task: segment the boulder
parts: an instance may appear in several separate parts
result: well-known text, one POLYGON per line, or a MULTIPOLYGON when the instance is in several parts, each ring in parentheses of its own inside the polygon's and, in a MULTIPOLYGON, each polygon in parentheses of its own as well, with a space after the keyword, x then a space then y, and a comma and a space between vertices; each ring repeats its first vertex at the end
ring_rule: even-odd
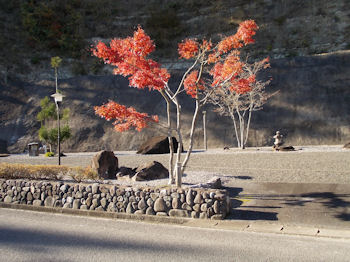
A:
POLYGON ((118 159, 114 154, 112 151, 99 151, 93 158, 91 164, 91 168, 98 173, 99 177, 101 178, 108 179, 115 178, 115 175, 118 169, 118 159))
POLYGON ((156 161, 152 161, 152 162, 142 165, 136 169, 136 174, 131 178, 135 181, 153 180, 157 179, 168 178, 169 174, 168 170, 160 163, 156 161))
POLYGON ((346 144, 345 144, 343 148, 350 149, 350 142, 346 144))
POLYGON ((0 154, 5 154, 9 153, 7 149, 7 141, 5 140, 0 139, 0 154))
MULTIPOLYGON (((169 141, 167 136, 157 136, 151 138, 140 146, 137 152, 137 154, 162 154, 169 153, 169 141)), ((176 152, 178 147, 178 143, 176 138, 172 137, 174 148, 174 152, 176 152)))
MULTIPOLYGON (((222 188, 222 183, 220 178, 215 176, 215 177, 212 178, 205 183, 196 184, 189 187, 196 188, 203 188, 218 189, 222 188)), ((199 201, 198 199, 197 201, 199 201)))
POLYGON ((292 146, 278 146, 274 145, 273 148, 275 151, 295 151, 295 148, 292 146))
POLYGON ((119 179, 126 179, 124 178, 128 179, 133 177, 136 173, 136 169, 134 169, 126 167, 122 166, 124 167, 120 167, 116 175, 116 178, 119 179))

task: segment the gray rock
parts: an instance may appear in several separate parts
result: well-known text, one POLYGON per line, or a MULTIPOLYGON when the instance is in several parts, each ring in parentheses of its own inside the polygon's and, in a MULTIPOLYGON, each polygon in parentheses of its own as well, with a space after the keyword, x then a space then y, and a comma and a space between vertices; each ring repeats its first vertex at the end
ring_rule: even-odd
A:
POLYGON ((179 198, 173 198, 172 203, 172 208, 174 209, 178 209, 182 206, 181 205, 179 198))
POLYGON ((193 210, 197 212, 200 212, 201 210, 201 205, 200 204, 196 204, 193 206, 193 210))
POLYGON ((201 193, 197 193, 196 197, 194 199, 194 203, 196 204, 200 204, 204 203, 204 201, 201 193))
POLYGON ((130 203, 127 205, 126 212, 126 213, 131 214, 135 212, 135 210, 132 205, 132 203, 130 203))
POLYGON ((92 202, 92 206, 96 207, 95 208, 99 206, 100 204, 100 203, 99 199, 93 199, 92 202))
POLYGON ((86 192, 91 193, 92 193, 92 187, 93 186, 89 185, 85 188, 86 192))
POLYGON ((11 203, 12 201, 13 200, 11 196, 7 196, 4 198, 4 202, 7 203, 11 203))
POLYGON ((98 194, 99 192, 99 184, 98 183, 94 183, 93 185, 92 183, 92 194, 98 194))
POLYGON ((63 206, 63 208, 71 208, 72 207, 71 203, 65 203, 63 206))
POLYGON ((199 216, 199 218, 203 219, 207 219, 208 217, 206 212, 201 212, 199 216))
POLYGON ((169 216, 178 217, 189 217, 189 211, 180 209, 172 209, 170 210, 169 211, 169 216))
POLYGON ((92 198, 89 198, 89 196, 86 200, 86 204, 89 208, 92 204, 92 198))
POLYGON ((67 203, 73 203, 73 200, 75 200, 71 197, 67 197, 66 202, 67 203))
POLYGON ((186 203, 183 203, 181 207, 183 210, 192 211, 192 207, 186 203))
POLYGON ((110 202, 107 208, 107 211, 111 212, 115 212, 117 210, 115 204, 112 202, 111 204, 110 202))
POLYGON ((224 219, 224 215, 222 214, 215 214, 210 217, 212 220, 223 220, 224 219))
POLYGON ((6 194, 8 195, 6 196, 13 197, 14 195, 14 194, 12 190, 8 190, 6 194))
POLYGON ((199 216, 199 212, 193 211, 191 213, 191 218, 198 218, 199 216))
POLYGON ((165 201, 164 202, 163 198, 158 198, 154 203, 154 208, 153 208, 155 212, 163 212, 167 210, 167 207, 165 201))
POLYGON ((102 198, 100 201, 101 206, 104 208, 106 208, 107 204, 107 202, 106 198, 102 198))
POLYGON ((101 211, 99 212, 104 211, 105 211, 103 207, 102 206, 98 206, 100 207, 95 208, 95 211, 101 211))
POLYGON ((207 203, 205 203, 201 205, 201 210, 202 212, 206 212, 208 208, 208 207, 207 203))
POLYGON ((189 189, 186 195, 186 203, 191 206, 193 205, 194 201, 193 193, 192 189, 189 189))
POLYGON ((125 206, 123 202, 118 202, 117 201, 116 206, 118 209, 125 208, 125 206))
POLYGON ((62 207, 63 205, 62 201, 60 200, 56 200, 54 203, 54 207, 62 207))
POLYGON ((155 213, 152 207, 150 205, 146 210, 146 215, 155 215, 155 213))
POLYGON ((210 218, 213 214, 214 216, 214 211, 212 207, 209 207, 206 212, 207 212, 208 218, 210 218))
POLYGON ((160 194, 158 193, 151 193, 150 196, 153 201, 154 201, 158 198, 160 194))
POLYGON ((135 213, 133 214, 137 215, 141 215, 145 214, 145 209, 141 210, 139 210, 135 211, 135 213))
POLYGON ((118 169, 118 159, 114 154, 112 151, 105 151, 105 150, 97 153, 93 158, 91 162, 91 168, 96 172, 97 172, 100 178, 108 179, 115 178, 115 175, 118 169))
POLYGON ((216 200, 213 205, 213 209, 216 214, 220 213, 220 205, 218 200, 216 200))
POLYGON ((152 161, 152 162, 145 164, 144 164, 137 168, 136 173, 132 178, 135 182, 136 181, 152 180, 166 178, 170 175, 169 174, 168 170, 160 163, 156 161, 152 161))
POLYGON ((65 184, 61 186, 60 189, 61 192, 66 193, 68 188, 67 185, 66 186, 65 184))
POLYGON ((152 198, 148 198, 146 202, 148 206, 152 206, 152 208, 154 204, 154 200, 152 200, 152 198))
POLYGON ((47 207, 54 207, 55 201, 55 199, 53 197, 49 196, 44 200, 44 206, 47 207))
POLYGON ((79 209, 81 204, 81 203, 80 199, 75 199, 73 202, 73 209, 79 209))
POLYGON ((146 202, 144 198, 140 198, 142 199, 138 202, 138 209, 143 210, 147 208, 148 207, 146 202))
POLYGON ((114 197, 116 193, 116 188, 117 187, 113 186, 109 189, 110 196, 114 197))
POLYGON ((42 201, 40 200, 34 200, 33 202, 33 206, 41 206, 42 205, 42 201))
POLYGON ((116 191, 116 195, 119 196, 123 196, 125 192, 125 190, 123 189, 118 188, 116 191))
POLYGON ((36 200, 40 198, 41 194, 39 192, 35 192, 33 195, 33 198, 36 199, 36 200))
POLYGON ((168 216, 166 212, 157 212, 156 215, 159 216, 168 216))
POLYGON ((75 193, 75 198, 78 198, 79 199, 83 197, 83 193, 79 191, 75 193))
POLYGON ((135 210, 139 209, 138 208, 138 203, 136 202, 131 202, 132 206, 134 209, 135 210))
POLYGON ((46 193, 44 192, 42 192, 41 195, 41 200, 44 201, 46 197, 46 193))

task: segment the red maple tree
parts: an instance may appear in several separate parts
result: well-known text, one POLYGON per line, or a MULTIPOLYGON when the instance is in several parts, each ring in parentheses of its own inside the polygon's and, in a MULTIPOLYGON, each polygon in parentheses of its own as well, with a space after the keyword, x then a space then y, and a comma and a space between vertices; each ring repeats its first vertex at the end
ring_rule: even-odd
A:
MULTIPOLYGON (((93 55, 103 59, 105 63, 115 66, 114 73, 123 76, 128 77, 130 86, 140 89, 156 90, 163 96, 167 103, 168 131, 170 146, 170 155, 169 164, 170 182, 174 182, 172 177, 175 169, 178 180, 185 169, 193 148, 193 139, 198 113, 201 107, 207 103, 216 90, 229 85, 232 91, 242 94, 249 92, 251 83, 255 81, 255 75, 248 78, 241 78, 245 62, 241 62, 239 49, 254 42, 253 37, 258 29, 257 24, 252 20, 247 20, 240 24, 235 34, 224 38, 215 45, 207 40, 187 39, 178 44, 178 52, 181 59, 192 59, 193 63, 184 74, 176 89, 169 88, 168 81, 170 77, 169 72, 158 63, 146 57, 155 49, 155 44, 139 25, 132 37, 111 39, 108 47, 105 43, 100 42, 92 49, 93 55), (190 133, 190 144, 183 162, 181 164, 181 149, 183 144, 182 135, 181 105, 178 96, 183 90, 195 100, 196 106, 194 111, 190 133), (173 148, 171 136, 172 131, 176 132, 179 142, 175 166, 173 162, 173 148), (172 103, 176 108, 176 126, 174 129, 171 122, 170 109, 172 103)), ((139 113, 133 108, 128 108, 110 100, 107 104, 95 108, 95 113, 109 120, 115 119, 114 125, 117 131, 125 131, 134 126, 137 130, 147 127, 147 122, 156 120, 156 116, 150 117, 144 113, 139 113)))

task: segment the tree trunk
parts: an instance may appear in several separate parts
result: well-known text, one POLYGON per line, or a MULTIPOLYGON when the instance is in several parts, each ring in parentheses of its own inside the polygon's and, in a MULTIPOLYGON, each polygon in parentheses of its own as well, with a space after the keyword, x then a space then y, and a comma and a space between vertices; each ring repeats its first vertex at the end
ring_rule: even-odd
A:
POLYGON ((200 108, 198 99, 196 99, 196 104, 195 111, 193 116, 191 128, 190 133, 190 144, 186 154, 186 156, 181 168, 181 173, 183 174, 184 171, 189 160, 191 153, 192 153, 195 128, 198 114, 200 108))
POLYGON ((240 143, 239 139, 237 126, 235 117, 234 113, 230 111, 230 115, 234 125, 235 134, 237 142, 237 145, 239 149, 240 147, 240 143))
POLYGON ((247 123, 246 131, 246 135, 244 143, 246 145, 248 138, 249 131, 251 119, 252 111, 251 106, 249 110, 249 115, 247 123))
MULTIPOLYGON (((181 106, 175 97, 176 108, 177 110, 177 118, 176 131, 178 135, 178 145, 176 159, 176 167, 179 167, 181 164, 181 153, 183 146, 183 141, 181 131, 181 106)), ((182 177, 182 173, 181 168, 176 168, 176 185, 177 187, 181 187, 182 183, 181 180, 182 177)))
POLYGON ((170 100, 162 90, 161 92, 160 92, 164 99, 165 99, 167 107, 167 118, 168 132, 169 152, 169 179, 168 184, 173 184, 175 183, 174 174, 175 172, 173 160, 174 160, 174 148, 172 136, 171 131, 171 107, 170 100))

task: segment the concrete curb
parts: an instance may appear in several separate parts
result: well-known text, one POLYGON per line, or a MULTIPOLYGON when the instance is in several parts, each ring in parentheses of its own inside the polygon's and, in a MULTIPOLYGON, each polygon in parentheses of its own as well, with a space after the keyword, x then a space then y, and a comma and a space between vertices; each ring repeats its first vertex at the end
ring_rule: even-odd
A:
POLYGON ((112 219, 120 219, 129 220, 152 223, 159 223, 172 224, 191 227, 227 230, 261 233, 268 233, 290 235, 308 236, 317 237, 333 238, 350 239, 350 229, 313 227, 302 225, 284 225, 277 223, 273 223, 238 220, 221 220, 199 219, 160 216, 140 215, 100 211, 79 210, 48 207, 5 203, 0 203, 0 208, 4 208, 42 212, 57 214, 65 214, 69 215, 93 217, 112 219))

